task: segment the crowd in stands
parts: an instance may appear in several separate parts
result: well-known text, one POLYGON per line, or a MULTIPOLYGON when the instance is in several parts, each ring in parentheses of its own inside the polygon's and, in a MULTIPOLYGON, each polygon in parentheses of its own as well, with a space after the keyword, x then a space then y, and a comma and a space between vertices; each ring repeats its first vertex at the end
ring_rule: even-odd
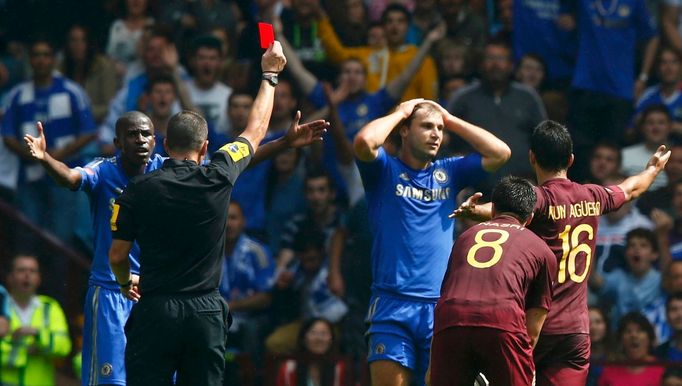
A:
MULTIPOLYGON (((617 385, 682 384, 682 82, 682 1, 676 0, 104 0, 91 2, 0 0, 0 198, 69 247, 91 255, 93 234, 86 195, 58 187, 28 155, 22 136, 37 134, 36 121, 44 124, 49 154, 71 167, 116 154, 114 124, 120 115, 133 109, 146 113, 155 125, 157 153, 164 155, 163 140, 168 119, 183 108, 200 112, 209 124, 209 148, 214 151, 243 130, 261 77, 257 21, 271 22, 289 62, 277 85, 272 116, 265 143, 282 137, 300 109, 305 121, 323 118, 332 124, 323 141, 308 148, 287 150, 241 174, 235 186, 229 211, 221 292, 232 311, 226 384, 241 384, 244 364, 234 356, 248 356, 257 383, 336 385, 366 382, 364 324, 370 294, 371 240, 366 201, 350 143, 364 124, 391 111, 399 102, 418 97, 435 100, 452 113, 493 133, 512 148, 512 157, 506 165, 475 188, 487 195, 498 178, 510 174, 533 178, 528 160, 529 136, 536 125, 547 117, 567 125, 575 143, 575 161, 569 174, 574 181, 614 185, 638 171, 661 143, 673 151, 664 173, 638 201, 600 219, 596 255, 587 257, 588 267, 572 267, 581 279, 589 281, 592 358, 590 385, 617 385), (266 366, 272 356, 295 358, 266 366)), ((9 293, 0 297, 0 363, 0 383, 10 383, 19 372, 36 373, 41 385, 54 384, 54 360, 79 350, 71 344, 62 307, 66 294, 61 278, 68 276, 66 263, 39 248, 31 233, 15 232, 10 255, 16 256, 0 280, 9 293)), ((446 132, 441 157, 471 152, 466 143, 446 132)), ((396 154, 400 140, 386 143, 387 153, 396 154)))

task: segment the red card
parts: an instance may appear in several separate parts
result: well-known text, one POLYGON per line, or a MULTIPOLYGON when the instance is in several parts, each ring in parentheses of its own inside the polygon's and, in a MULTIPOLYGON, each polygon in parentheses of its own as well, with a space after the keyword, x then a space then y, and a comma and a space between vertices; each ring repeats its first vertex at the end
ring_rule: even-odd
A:
POLYGON ((260 44, 261 48, 266 49, 270 46, 270 44, 274 42, 274 32, 272 24, 259 22, 258 25, 260 40, 260 44))

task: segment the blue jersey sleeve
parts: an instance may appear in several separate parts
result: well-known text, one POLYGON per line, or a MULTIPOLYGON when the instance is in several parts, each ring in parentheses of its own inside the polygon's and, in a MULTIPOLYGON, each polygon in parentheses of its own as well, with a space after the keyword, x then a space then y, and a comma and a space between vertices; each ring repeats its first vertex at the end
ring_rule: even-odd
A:
POLYGON ((454 190, 457 192, 466 187, 474 184, 485 178, 489 174, 482 168, 482 156, 476 152, 463 157, 455 157, 443 160, 448 167, 452 175, 456 177, 454 190))
POLYGON ((367 192, 374 191, 381 179, 382 173, 388 164, 388 158, 389 156, 381 146, 378 150, 378 154, 375 160, 368 162, 357 160, 357 164, 360 172, 364 187, 367 192))
POLYGON ((100 180, 100 167, 104 161, 104 159, 96 159, 82 167, 75 168, 80 172, 81 176, 81 183, 77 190, 87 192, 89 193, 95 190, 100 180))

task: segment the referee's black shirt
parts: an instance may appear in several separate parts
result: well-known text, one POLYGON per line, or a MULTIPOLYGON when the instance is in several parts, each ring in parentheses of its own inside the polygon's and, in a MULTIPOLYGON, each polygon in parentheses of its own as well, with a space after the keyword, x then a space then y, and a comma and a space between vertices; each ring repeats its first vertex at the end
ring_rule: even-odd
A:
POLYGON ((116 201, 111 222, 113 238, 130 241, 136 240, 140 248, 140 292, 143 296, 151 294, 169 294, 206 292, 217 288, 220 281, 227 213, 231 191, 238 175, 246 168, 252 158, 253 150, 249 142, 241 137, 224 146, 214 154, 210 163, 205 166, 198 166, 195 162, 167 159, 160 170, 133 178, 123 193, 116 201))

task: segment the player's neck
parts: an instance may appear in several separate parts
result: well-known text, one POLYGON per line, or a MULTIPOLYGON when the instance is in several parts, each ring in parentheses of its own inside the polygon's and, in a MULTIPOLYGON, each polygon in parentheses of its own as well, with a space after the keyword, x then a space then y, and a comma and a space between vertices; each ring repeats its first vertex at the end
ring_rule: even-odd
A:
POLYGON ((142 164, 134 164, 128 161, 125 157, 121 157, 123 170, 128 177, 131 178, 135 176, 143 174, 146 168, 146 163, 142 164))
POLYGON ((555 171, 547 171, 536 167, 535 169, 538 185, 542 185, 549 180, 562 178, 567 179, 567 170, 555 171))

